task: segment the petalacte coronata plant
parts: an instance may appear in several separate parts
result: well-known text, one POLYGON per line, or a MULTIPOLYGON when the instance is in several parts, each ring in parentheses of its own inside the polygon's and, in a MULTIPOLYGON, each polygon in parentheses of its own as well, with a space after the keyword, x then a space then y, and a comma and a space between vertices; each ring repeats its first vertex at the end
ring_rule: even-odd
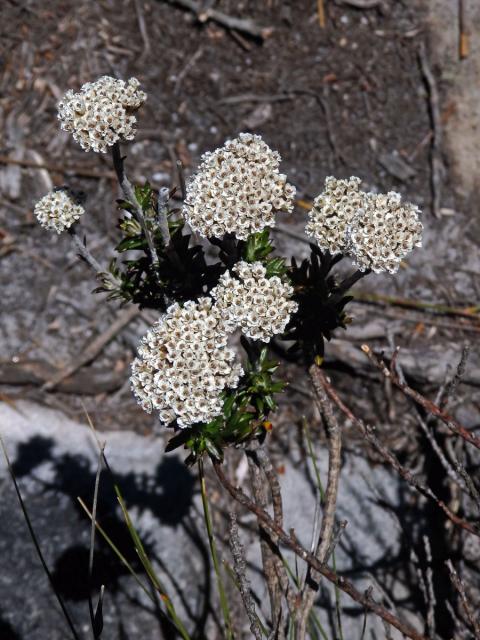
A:
POLYGON ((96 268, 100 283, 96 290, 107 293, 109 298, 156 310, 161 316, 141 341, 132 367, 131 382, 134 395, 144 410, 157 413, 162 424, 176 432, 168 448, 182 444, 191 450, 190 462, 205 453, 221 458, 223 447, 265 437, 270 412, 276 407, 274 396, 284 388, 282 381, 274 377, 279 363, 268 358, 268 346, 284 344, 284 351, 305 365, 322 361, 325 341, 350 322, 346 310, 352 285, 370 272, 396 271, 402 259, 422 241, 418 207, 402 201, 398 193, 379 194, 362 192, 360 178, 340 179, 327 177, 324 190, 314 201, 305 230, 314 240, 310 258, 298 264, 293 256, 290 266, 277 254, 269 233, 281 212, 292 212, 296 190, 280 170, 281 157, 258 134, 242 133, 219 148, 204 154, 179 203, 177 190, 157 192, 148 184, 132 186, 127 179, 118 143, 134 139, 137 112, 147 98, 135 78, 125 81, 106 76, 82 86, 79 92, 68 91, 57 108, 61 126, 87 151, 106 152, 109 146, 124 198, 117 202, 120 210, 118 256, 128 255, 127 259, 112 261, 108 269, 99 269, 76 234, 76 226, 84 210, 65 190, 57 190, 41 199, 34 208, 40 224, 57 232, 69 229, 83 258, 96 268), (350 256, 358 270, 341 281, 334 275, 334 266, 345 256, 350 256), (235 335, 242 336, 243 357, 235 345, 235 335), (187 227, 206 240, 195 242, 187 227))
MULTIPOLYGON (((262 556, 271 598, 272 628, 264 634, 250 608, 250 621, 257 637, 294 637, 304 640, 309 612, 317 595, 315 573, 325 575, 341 589, 340 577, 327 566, 335 545, 335 498, 341 461, 340 435, 328 400, 336 394, 321 370, 329 340, 353 321, 348 311, 355 283, 373 273, 394 273, 414 248, 421 245, 423 228, 418 207, 392 191, 385 194, 362 190, 360 177, 326 178, 323 190, 312 202, 304 232, 312 240, 308 257, 284 256, 276 249, 272 231, 282 216, 294 212, 296 189, 281 168, 281 157, 258 134, 241 133, 218 148, 205 152, 187 181, 180 166, 177 185, 157 189, 149 182, 133 185, 128 178, 120 145, 134 139, 139 111, 147 97, 135 77, 125 81, 105 76, 66 93, 58 107, 59 124, 85 151, 110 152, 122 196, 116 201, 117 235, 114 258, 104 267, 90 254, 81 225, 89 205, 75 195, 74 185, 58 187, 35 203, 34 214, 45 230, 68 233, 80 255, 96 273, 97 287, 93 290, 122 305, 136 305, 150 324, 132 356, 129 380, 135 401, 146 412, 158 418, 156 433, 166 434, 166 451, 186 448, 185 464, 198 466, 210 545, 213 541, 207 511, 203 467, 203 458, 210 459, 219 479, 232 496, 256 515, 263 540, 274 561, 262 556), (288 360, 310 374, 327 430, 329 445, 328 493, 333 485, 333 512, 326 497, 322 524, 316 528, 316 556, 302 548, 294 534, 283 531, 280 482, 262 446, 274 427, 274 413, 287 384, 282 369, 288 360), (228 482, 220 467, 227 450, 235 448, 247 457, 254 501, 228 482), (308 563, 295 597, 279 550, 280 541, 308 563), (278 613, 271 588, 276 579, 287 602, 291 625, 280 632, 282 609, 278 613), (273 518, 265 509, 267 501, 255 479, 268 482, 273 505, 273 518)), ((156 580, 152 582, 182 638, 190 639, 156 580)), ((361 594, 353 599, 372 610, 373 597, 361 594)), ((137 534, 132 535, 139 558, 144 554, 137 534)), ((393 614, 388 610, 382 617, 392 625, 393 614)), ((142 561, 150 579, 154 567, 142 561)), ((217 560, 212 550, 213 565, 218 574, 217 560)), ((101 639, 93 623, 95 640, 101 639)), ((375 613, 383 608, 375 601, 375 613)), ((371 432, 362 427, 365 437, 371 432)))

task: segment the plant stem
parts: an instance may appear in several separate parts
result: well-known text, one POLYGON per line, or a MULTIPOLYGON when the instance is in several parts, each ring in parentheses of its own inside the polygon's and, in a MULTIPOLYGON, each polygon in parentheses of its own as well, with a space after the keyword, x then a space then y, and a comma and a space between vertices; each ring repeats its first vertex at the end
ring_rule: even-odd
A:
POLYGON ((158 273, 159 257, 152 237, 147 225, 142 207, 136 198, 135 191, 125 173, 124 166, 124 159, 121 155, 119 143, 117 142, 112 147, 112 160, 119 184, 127 201, 133 206, 134 210, 133 214, 141 227, 148 245, 152 264, 155 273, 158 279, 158 273))
POLYGON ((213 525, 210 514, 203 464, 203 460, 199 459, 198 464, 198 468, 204 517, 208 537, 211 556, 216 576, 221 608, 223 615, 225 627, 225 631, 227 640, 233 640, 233 636, 230 617, 228 602, 221 574, 221 570, 214 536, 213 525))
POLYGON ((76 228, 76 224, 75 224, 67 230, 72 238, 73 243, 79 254, 85 261, 95 272, 98 277, 108 280, 115 288, 119 287, 120 283, 108 270, 103 269, 99 262, 94 258, 84 243, 77 234, 76 228))

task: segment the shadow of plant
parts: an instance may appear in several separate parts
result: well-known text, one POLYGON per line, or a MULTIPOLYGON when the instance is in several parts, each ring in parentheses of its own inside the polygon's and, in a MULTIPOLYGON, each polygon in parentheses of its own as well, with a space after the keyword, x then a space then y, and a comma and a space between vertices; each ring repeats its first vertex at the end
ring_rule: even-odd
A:
MULTIPOLYGON (((192 638, 205 638, 204 629, 208 615, 213 613, 210 601, 210 557, 191 514, 196 479, 185 465, 174 456, 163 458, 151 474, 141 473, 115 473, 114 479, 108 471, 101 471, 97 505, 97 520, 119 550, 138 575, 147 583, 144 571, 118 505, 113 484, 118 483, 128 510, 134 508, 141 515, 148 509, 154 521, 152 527, 183 528, 202 562, 203 584, 200 591, 204 600, 194 613, 183 595, 186 586, 179 583, 156 553, 150 532, 140 532, 146 553, 160 568, 160 575, 172 585, 194 629, 192 638)), ((90 460, 85 455, 55 454, 55 440, 36 436, 19 445, 12 467, 17 479, 27 478, 34 479, 44 492, 67 497, 83 531, 89 531, 90 523, 78 501, 79 497, 91 507, 96 475, 90 460), (46 482, 35 473, 46 463, 51 470, 50 479, 46 482)), ((125 595, 125 585, 121 580, 130 573, 98 532, 96 536, 93 577, 90 582, 88 574, 89 546, 77 540, 56 557, 52 573, 55 586, 65 599, 76 602, 86 602, 90 591, 98 592, 102 584, 111 598, 120 592, 125 595)), ((147 610, 157 618, 163 638, 177 638, 177 631, 156 606, 147 610)), ((119 637, 128 637, 120 617, 119 622, 119 637)), ((131 602, 140 607, 146 607, 130 598, 131 602)), ((0 633, 1 640, 11 637, 0 633)))

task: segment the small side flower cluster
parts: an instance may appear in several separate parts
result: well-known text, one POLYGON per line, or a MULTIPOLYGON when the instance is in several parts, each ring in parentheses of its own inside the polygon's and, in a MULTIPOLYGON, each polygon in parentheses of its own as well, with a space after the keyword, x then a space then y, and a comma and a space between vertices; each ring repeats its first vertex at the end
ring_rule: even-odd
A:
POLYGON ((353 249, 355 262, 359 269, 363 271, 370 269, 378 273, 384 271, 394 273, 398 270, 401 260, 416 247, 421 246, 421 239, 423 226, 418 217, 419 211, 418 207, 410 203, 402 203, 400 194, 393 192, 385 194, 366 193, 363 208, 356 218, 351 230, 351 245, 353 249))
POLYGON ((236 264, 232 270, 237 277, 232 276, 228 271, 220 278, 219 283, 211 292, 216 301, 216 307, 225 319, 230 330, 238 327, 246 336, 256 340, 267 342, 275 335, 283 333, 290 319, 290 315, 296 311, 299 305, 291 299, 293 292, 293 287, 276 276, 267 279, 265 267, 259 262, 249 263, 242 261, 236 264))
POLYGON ((49 193, 42 198, 34 207, 34 213, 38 221, 45 229, 55 231, 59 234, 73 225, 85 212, 82 206, 75 203, 65 190, 57 190, 49 193))
POLYGON ((275 225, 275 212, 280 211, 291 212, 296 189, 287 182, 286 175, 279 173, 280 156, 277 152, 270 149, 260 136, 242 132, 238 138, 227 141, 224 146, 213 152, 204 154, 198 171, 188 186, 183 213, 191 228, 205 237, 221 238, 225 233, 233 233, 238 239, 245 239, 251 234, 275 225))
POLYGON ((182 308, 176 303, 169 307, 165 316, 151 328, 143 339, 136 358, 133 363, 131 381, 134 394, 145 411, 159 410, 160 421, 167 425, 176 419, 179 427, 187 427, 198 422, 208 422, 222 413, 223 404, 222 393, 225 388, 235 388, 243 371, 240 364, 236 363, 234 351, 227 347, 227 334, 224 323, 215 312, 210 298, 202 298, 196 303, 189 300, 182 308))
POLYGON ((309 221, 306 226, 307 235, 314 237, 319 247, 323 250, 329 250, 332 254, 346 252, 348 245, 348 229, 356 214, 363 204, 362 192, 358 189, 361 183, 360 178, 355 177, 345 180, 338 180, 333 177, 326 177, 324 191, 314 200, 312 209, 309 213, 309 221))
POLYGON ((324 192, 315 199, 306 228, 307 234, 315 238, 320 248, 334 253, 346 253, 351 255, 358 268, 363 271, 369 269, 378 273, 385 271, 394 273, 398 270, 401 260, 416 246, 420 246, 423 227, 419 219, 420 212, 417 206, 410 203, 402 203, 400 194, 393 192, 382 194, 367 193, 359 189, 361 180, 355 177, 345 180, 338 180, 332 177, 327 177, 324 192))
POLYGON ((133 114, 146 100, 146 94, 139 89, 140 83, 136 78, 132 78, 127 82, 107 76, 103 76, 93 83, 87 83, 82 86, 80 92, 74 93, 71 89, 67 92, 58 106, 58 117, 61 122, 61 129, 73 133, 73 138, 79 143, 84 150, 105 153, 108 147, 120 140, 130 140, 134 139, 136 118, 133 114))

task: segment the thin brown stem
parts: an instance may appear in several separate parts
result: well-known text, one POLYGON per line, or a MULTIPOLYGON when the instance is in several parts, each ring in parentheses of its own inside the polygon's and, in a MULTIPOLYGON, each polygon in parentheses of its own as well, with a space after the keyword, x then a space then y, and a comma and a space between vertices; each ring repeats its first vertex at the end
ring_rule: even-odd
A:
POLYGON ((451 581, 460 598, 463 608, 473 630, 475 639, 480 640, 480 620, 478 619, 478 615, 472 607, 467 596, 465 584, 458 574, 450 559, 446 563, 449 572, 451 581))
MULTIPOLYGON (((283 504, 280 484, 277 473, 271 461, 264 448, 258 446, 255 450, 255 455, 267 479, 272 499, 273 513, 274 520, 278 526, 283 527, 283 504)), ((291 592, 289 578, 278 547, 278 540, 274 536, 271 540, 273 546, 275 567, 276 573, 281 587, 281 591, 285 598, 291 615, 295 617, 297 608, 295 594, 291 592)))
POLYGON ((256 640, 262 640, 262 633, 259 624, 251 591, 249 582, 246 575, 246 568, 245 551, 240 539, 238 528, 237 518, 235 512, 230 512, 229 542, 234 562, 233 567, 235 575, 237 579, 238 587, 250 624, 250 629, 256 640))

